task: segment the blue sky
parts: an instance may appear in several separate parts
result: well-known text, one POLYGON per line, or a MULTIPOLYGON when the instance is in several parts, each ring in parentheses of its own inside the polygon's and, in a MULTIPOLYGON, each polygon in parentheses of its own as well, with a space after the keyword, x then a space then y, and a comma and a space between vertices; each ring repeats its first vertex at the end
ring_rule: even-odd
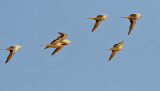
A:
POLYGON ((0 38, 0 49, 6 48, 13 45, 23 45, 22 49, 16 53, 14 57, 5 65, 5 61, 9 53, 8 51, 2 50, 0 52, 0 91, 160 91, 159 85, 160 83, 160 75, 159 71, 160 67, 159 54, 160 49, 159 47, 160 43, 159 41, 160 37, 159 24, 160 9, 159 0, 112 0, 36 0, 1 0, 0 3, 0 31, 1 29, 0 38), (50 55, 54 49, 52 48, 46 50, 40 45, 48 43, 55 39, 59 36, 58 32, 64 32, 68 34, 67 39, 72 40, 71 44, 67 45, 63 49, 53 56, 50 55), (134 28, 129 36, 127 35, 130 23, 127 19, 120 18, 131 14, 134 13, 140 13, 144 16, 138 20, 134 28), (125 48, 121 51, 109 62, 107 61, 111 53, 111 51, 104 50, 110 48, 115 44, 123 40, 125 48), (94 20, 86 19, 100 14, 108 14, 109 18, 102 22, 97 29, 93 33, 91 30, 95 22, 94 20))

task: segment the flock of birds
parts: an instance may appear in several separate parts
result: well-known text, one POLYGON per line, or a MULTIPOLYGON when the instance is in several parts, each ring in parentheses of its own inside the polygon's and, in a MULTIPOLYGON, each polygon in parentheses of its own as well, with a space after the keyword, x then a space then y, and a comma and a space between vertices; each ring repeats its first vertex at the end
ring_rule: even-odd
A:
MULTIPOLYGON (((42 45, 45 46, 45 49, 52 47, 50 48, 57 48, 53 51, 52 55, 53 55, 63 48, 66 44, 67 45, 71 43, 71 40, 67 40, 67 38, 66 40, 67 34, 62 32, 57 32, 61 35, 56 39, 54 40, 50 43, 42 45)), ((130 25, 128 33, 128 35, 130 34, 132 30, 136 23, 136 19, 137 20, 143 16, 139 13, 135 13, 137 14, 132 14, 128 16, 124 17, 122 17, 130 20, 130 25)), ((12 46, 8 47, 10 48, 2 49, 3 50, 9 50, 10 52, 10 53, 7 58, 5 63, 6 63, 13 57, 16 52, 22 48, 23 47, 19 45, 16 45, 12 46)), ((124 48, 125 47, 120 45, 124 44, 123 40, 122 42, 119 43, 114 45, 112 48, 107 49, 107 50, 111 50, 112 51, 112 55, 111 53, 109 60, 111 60, 116 54, 116 53, 124 48)), ((91 19, 96 20, 96 24, 95 22, 93 29, 92 30, 92 32, 98 27, 101 22, 102 21, 106 20, 108 17, 108 15, 100 15, 90 18, 87 19, 91 19)))

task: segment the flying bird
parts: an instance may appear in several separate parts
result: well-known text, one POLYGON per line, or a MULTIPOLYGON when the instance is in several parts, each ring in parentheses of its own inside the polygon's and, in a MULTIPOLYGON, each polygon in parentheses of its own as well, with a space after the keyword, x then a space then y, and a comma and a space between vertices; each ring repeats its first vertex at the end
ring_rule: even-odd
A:
POLYGON ((110 56, 109 61, 116 55, 118 51, 122 50, 122 49, 125 47, 120 45, 124 44, 124 42, 123 41, 119 43, 114 45, 112 48, 107 49, 107 50, 111 50, 112 52, 112 54, 110 56))
POLYGON ((66 40, 67 34, 62 32, 57 32, 61 35, 58 37, 56 37, 58 38, 54 40, 50 43, 42 45, 47 47, 44 48, 46 49, 52 47, 53 48, 57 48, 53 51, 52 55, 53 55, 59 51, 66 45, 70 44, 71 42, 71 40, 67 40, 67 38, 66 40))
POLYGON ((130 23, 131 23, 129 28, 128 35, 129 35, 136 23, 136 19, 137 20, 143 16, 139 13, 135 13, 137 14, 132 14, 128 16, 122 18, 130 19, 130 23))
POLYGON ((8 48, 2 50, 9 50, 10 52, 10 53, 7 58, 5 63, 6 63, 13 57, 16 52, 22 48, 22 46, 18 45, 13 45, 15 46, 11 46, 8 48))
POLYGON ((100 15, 90 18, 87 19, 91 19, 96 20, 96 24, 95 22, 93 29, 92 30, 92 32, 98 27, 101 22, 101 21, 106 20, 107 17, 108 19, 108 15, 100 15))

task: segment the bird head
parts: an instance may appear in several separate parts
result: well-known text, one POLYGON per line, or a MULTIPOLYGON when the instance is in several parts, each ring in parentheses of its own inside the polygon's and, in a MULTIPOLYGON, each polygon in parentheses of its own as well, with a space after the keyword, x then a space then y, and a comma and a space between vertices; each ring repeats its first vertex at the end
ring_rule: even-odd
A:
POLYGON ((73 41, 69 40, 69 44, 70 43, 73 41))
POLYGON ((110 17, 106 14, 104 14, 106 18, 110 17))
POLYGON ((123 40, 122 42, 119 43, 124 44, 123 40))
POLYGON ((137 13, 137 16, 141 17, 143 16, 139 13, 137 13))
POLYGON ((23 46, 17 45, 13 45, 18 48, 19 51, 22 47, 23 46))

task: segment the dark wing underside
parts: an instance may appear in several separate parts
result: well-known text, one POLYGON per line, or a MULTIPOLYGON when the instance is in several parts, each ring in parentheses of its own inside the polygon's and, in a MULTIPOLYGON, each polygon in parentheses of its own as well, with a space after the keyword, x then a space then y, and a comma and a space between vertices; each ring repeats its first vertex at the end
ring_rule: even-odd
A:
POLYGON ((130 34, 136 23, 136 19, 130 19, 130 25, 128 33, 128 36, 130 34))
POLYGON ((102 21, 96 20, 96 22, 92 30, 92 32, 98 27, 101 22, 102 21))
POLYGON ((96 17, 103 18, 104 15, 99 15, 96 17))
POLYGON ((53 55, 59 51, 65 46, 63 45, 59 46, 61 47, 55 49, 52 54, 53 55))
POLYGON ((109 61, 116 55, 118 51, 112 51, 112 54, 110 56, 109 61))
POLYGON ((9 54, 5 63, 6 63, 14 56, 15 52, 12 51, 14 50, 10 50, 10 54, 9 54))

